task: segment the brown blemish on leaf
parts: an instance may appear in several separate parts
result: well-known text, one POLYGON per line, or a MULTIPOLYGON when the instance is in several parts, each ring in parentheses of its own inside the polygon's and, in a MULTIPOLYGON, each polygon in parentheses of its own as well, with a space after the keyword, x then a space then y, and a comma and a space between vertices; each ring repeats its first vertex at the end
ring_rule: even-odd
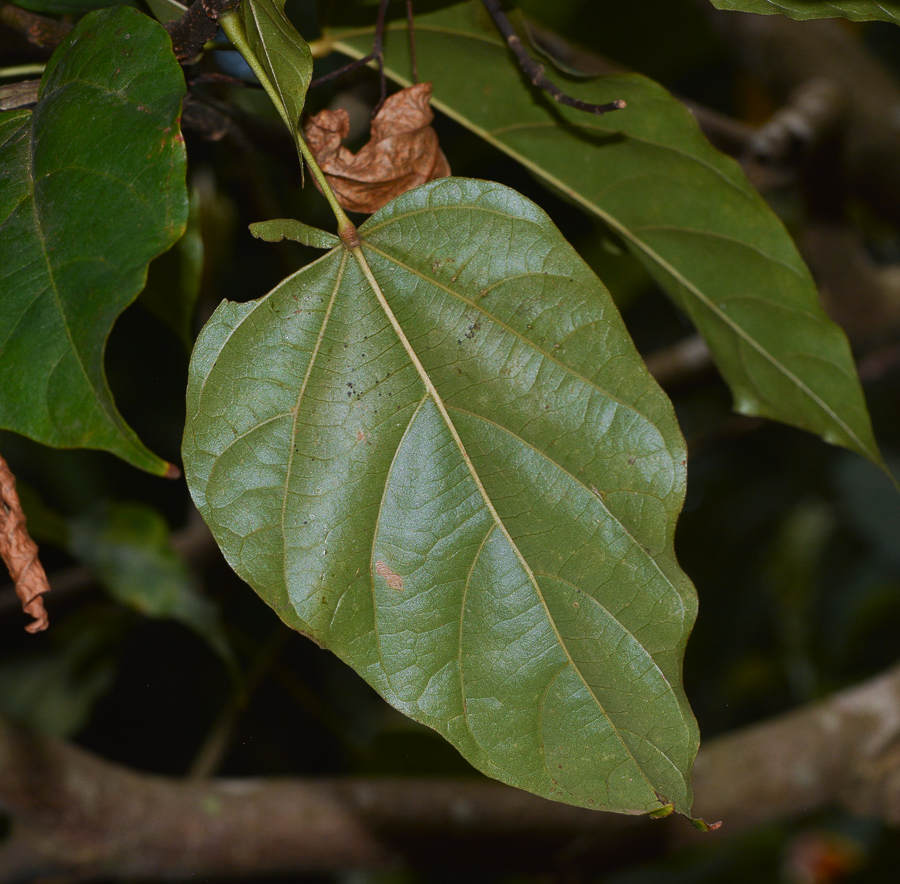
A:
POLYGON ((366 439, 366 433, 361 430, 357 430, 357 441, 360 442, 364 442, 366 439))
POLYGON ((380 577, 384 578, 390 588, 399 591, 403 591, 403 580, 401 576, 397 574, 383 561, 376 561, 375 570, 380 577))
POLYGON ((25 524, 26 520, 15 487, 15 479, 5 460, 0 455, 0 556, 6 564, 25 613, 33 617, 34 621, 24 628, 33 634, 48 628, 48 617, 41 596, 50 590, 45 572, 38 558, 38 548, 28 533, 25 524))
POLYGON ((322 111, 308 120, 304 127, 304 134, 310 148, 342 207, 348 210, 365 213, 375 212, 392 199, 419 185, 450 174, 449 165, 439 146, 437 136, 430 124, 433 118, 429 103, 433 86, 429 83, 421 83, 402 90, 388 98, 373 120, 370 141, 355 155, 340 143, 349 133, 349 117, 343 109, 322 111))

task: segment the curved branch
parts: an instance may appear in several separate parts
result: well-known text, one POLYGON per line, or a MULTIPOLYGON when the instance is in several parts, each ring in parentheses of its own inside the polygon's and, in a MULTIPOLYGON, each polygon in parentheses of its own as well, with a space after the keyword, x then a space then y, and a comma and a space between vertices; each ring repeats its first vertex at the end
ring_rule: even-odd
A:
MULTIPOLYGON (((484 868, 485 851, 472 848, 490 843, 494 858, 559 864, 559 856, 590 857, 592 869, 650 855, 700 836, 682 818, 661 821, 599 813, 555 803, 488 781, 415 778, 185 781, 133 772, 65 743, 0 725, 0 810, 12 818, 11 835, 0 844, 0 882, 55 875, 188 878, 193 875, 250 875, 374 868, 406 860, 464 868, 484 868)), ((701 750, 694 772, 695 812, 711 820, 722 820, 725 834, 765 821, 813 811, 838 802, 858 812, 900 825, 900 666, 870 681, 804 708, 716 740, 701 750)))

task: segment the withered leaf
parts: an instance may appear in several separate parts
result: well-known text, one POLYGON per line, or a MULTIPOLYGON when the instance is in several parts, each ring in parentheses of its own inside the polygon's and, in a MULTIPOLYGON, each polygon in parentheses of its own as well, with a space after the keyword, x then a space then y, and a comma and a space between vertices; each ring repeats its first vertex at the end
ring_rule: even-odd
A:
POLYGON ((437 136, 430 124, 433 118, 429 103, 432 91, 431 83, 421 83, 401 90, 389 97, 372 121, 371 138, 355 155, 341 143, 349 131, 349 117, 343 109, 322 111, 308 120, 304 127, 304 134, 308 144, 342 207, 355 212, 373 213, 396 197, 415 187, 432 180, 450 175, 449 165, 439 146, 437 136))
POLYGON ((4 459, 0 455, 0 556, 6 564, 25 613, 35 618, 25 629, 33 634, 48 627, 48 617, 41 596, 50 589, 45 572, 38 558, 38 548, 26 529, 24 516, 16 489, 14 476, 4 459))

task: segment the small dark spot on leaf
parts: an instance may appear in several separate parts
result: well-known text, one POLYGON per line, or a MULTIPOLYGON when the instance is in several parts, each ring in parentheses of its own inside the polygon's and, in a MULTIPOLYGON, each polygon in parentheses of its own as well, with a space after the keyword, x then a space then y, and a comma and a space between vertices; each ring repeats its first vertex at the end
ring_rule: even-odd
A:
POLYGON ((627 461, 629 465, 633 465, 636 461, 636 457, 634 456, 630 456, 627 460, 627 461))

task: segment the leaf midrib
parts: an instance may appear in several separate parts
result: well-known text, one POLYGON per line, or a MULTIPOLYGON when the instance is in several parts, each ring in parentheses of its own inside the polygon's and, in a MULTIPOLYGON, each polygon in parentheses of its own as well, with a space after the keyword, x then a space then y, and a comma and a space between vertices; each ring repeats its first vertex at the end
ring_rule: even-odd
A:
POLYGON ((636 760, 615 725, 594 693, 569 651, 550 612, 542 591, 533 571, 510 534, 489 496, 439 393, 396 317, 366 259, 361 246, 356 246, 352 252, 387 318, 415 368, 428 393, 438 410, 473 480, 480 495, 496 526, 501 532, 518 560, 543 608, 548 622, 569 664, 611 726, 623 749, 650 789, 655 792, 655 788, 640 764, 636 760))
POLYGON ((98 390, 92 382, 80 350, 76 345, 71 333, 68 319, 58 287, 53 266, 50 259, 34 189, 36 180, 34 165, 35 152, 34 145, 35 132, 32 124, 28 150, 28 173, 26 177, 36 238, 39 243, 47 274, 50 290, 62 321, 64 331, 70 350, 75 356, 78 367, 88 388, 94 392, 94 402, 99 405, 99 410, 109 427, 118 432, 131 448, 144 455, 140 447, 135 445, 127 428, 119 423, 109 411, 109 404, 104 390, 98 390))
POLYGON ((538 353, 549 362, 555 364, 568 374, 574 377, 623 408, 639 416, 648 423, 652 423, 649 418, 632 405, 623 401, 600 386, 593 380, 584 376, 527 338, 521 333, 488 311, 481 305, 443 283, 427 275, 364 239, 363 245, 373 250, 386 259, 421 279, 425 282, 443 290, 482 315, 493 323, 500 327, 538 353))

